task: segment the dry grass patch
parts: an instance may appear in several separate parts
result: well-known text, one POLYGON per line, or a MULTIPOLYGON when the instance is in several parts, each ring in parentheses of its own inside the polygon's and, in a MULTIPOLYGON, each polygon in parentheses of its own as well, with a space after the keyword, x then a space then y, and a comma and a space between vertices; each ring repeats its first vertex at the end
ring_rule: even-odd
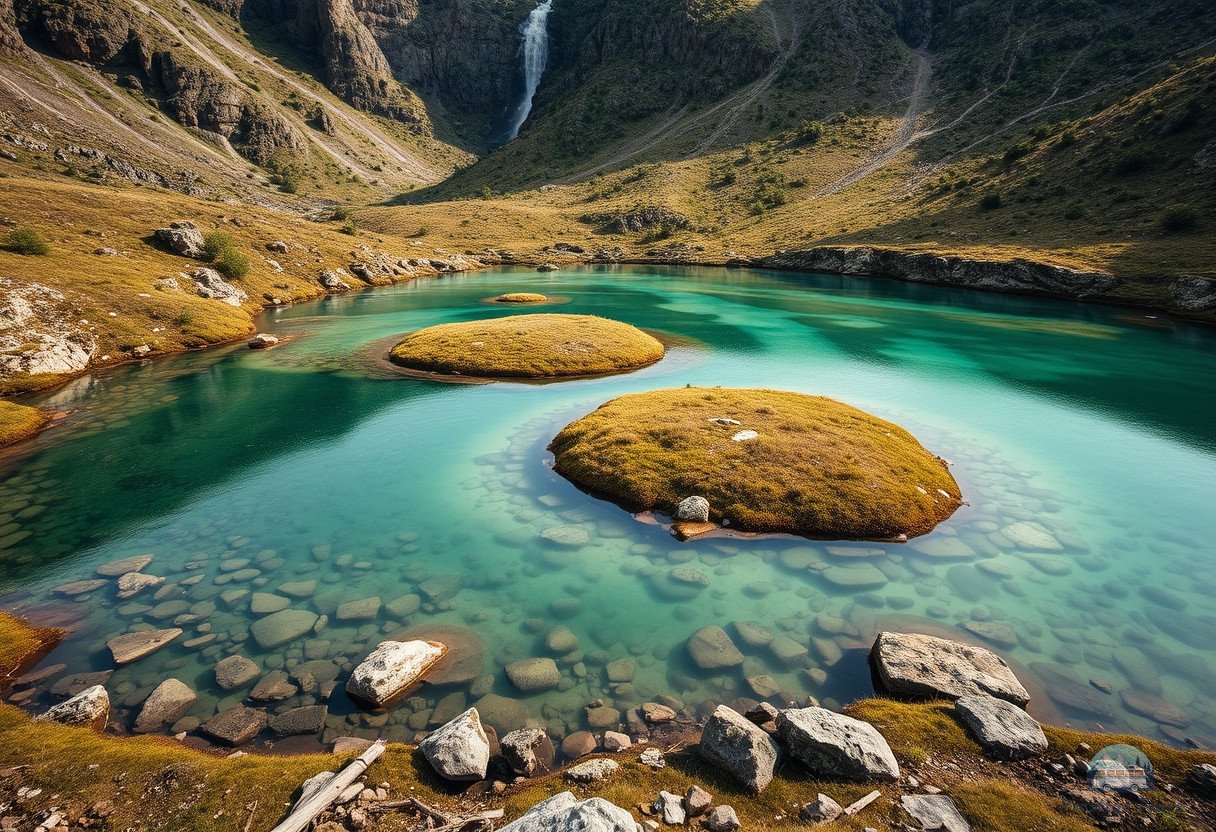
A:
POLYGON ((515 293, 508 293, 494 297, 494 302, 505 304, 519 304, 542 303, 549 300, 548 296, 538 293, 517 292, 515 293))
POLYGON ((33 661, 56 643, 63 635, 62 631, 52 628, 36 628, 6 613, 0 612, 0 691, 7 687, 8 681, 20 673, 28 663, 33 661))
POLYGON ((961 493, 944 462, 924 449, 911 434, 896 425, 829 398, 760 389, 682 388, 627 395, 613 400, 562 430, 550 446, 556 457, 556 470, 584 489, 607 498, 632 511, 656 510, 671 514, 682 498, 696 494, 710 500, 712 518, 742 531, 801 534, 809 537, 839 539, 881 539, 926 533, 960 506, 961 493), (759 436, 740 442, 733 438, 742 431, 756 431, 759 436))
POLYGON ((409 334, 391 350, 390 357, 393 362, 413 370, 432 373, 491 378, 554 378, 599 375, 636 369, 655 363, 663 357, 664 347, 657 339, 628 324, 588 315, 538 314, 438 325, 409 334))
POLYGON ((32 437, 44 426, 48 419, 46 415, 36 408, 7 401, 0 400, 0 446, 11 444, 32 437))

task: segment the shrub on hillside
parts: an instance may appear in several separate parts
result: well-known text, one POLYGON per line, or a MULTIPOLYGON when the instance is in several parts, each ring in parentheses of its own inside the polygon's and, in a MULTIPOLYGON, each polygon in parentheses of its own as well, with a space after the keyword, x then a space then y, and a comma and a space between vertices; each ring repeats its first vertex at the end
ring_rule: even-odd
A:
POLYGON ((1180 204, 1169 207, 1162 216, 1160 224, 1165 231, 1172 232, 1182 232, 1192 230, 1198 225, 1200 216, 1198 211, 1194 206, 1187 204, 1180 204))
POLYGON ((1126 149, 1117 156, 1115 160, 1114 169, 1117 174, 1126 175, 1141 171, 1148 166, 1151 156, 1147 148, 1140 146, 1134 146, 1126 149))
POLYGON ((228 233, 220 231, 213 231, 205 235, 203 248, 207 259, 215 261, 224 252, 235 248, 236 242, 234 238, 228 233))
POLYGON ((249 259, 245 254, 233 248, 227 248, 212 260, 216 270, 231 280, 240 280, 247 275, 249 268, 249 259))
POLYGON ((3 248, 8 251, 23 255, 44 256, 50 253, 50 246, 40 233, 33 229, 26 227, 17 227, 4 236, 3 248))
POLYGON ((982 196, 979 202, 980 208, 986 211, 994 210, 1000 207, 1003 202, 1002 197, 999 191, 990 191, 982 196))

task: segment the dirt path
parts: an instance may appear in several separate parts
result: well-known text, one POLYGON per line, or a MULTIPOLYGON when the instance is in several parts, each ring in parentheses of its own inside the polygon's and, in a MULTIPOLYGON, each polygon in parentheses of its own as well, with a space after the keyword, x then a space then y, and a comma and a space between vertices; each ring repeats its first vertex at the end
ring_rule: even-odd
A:
POLYGON ((932 72, 930 59, 926 51, 922 48, 915 51, 916 69, 907 108, 901 118, 899 126, 887 147, 867 162, 834 181, 815 195, 819 197, 835 194, 856 183, 888 164, 921 136, 916 131, 917 121, 924 107, 932 72))

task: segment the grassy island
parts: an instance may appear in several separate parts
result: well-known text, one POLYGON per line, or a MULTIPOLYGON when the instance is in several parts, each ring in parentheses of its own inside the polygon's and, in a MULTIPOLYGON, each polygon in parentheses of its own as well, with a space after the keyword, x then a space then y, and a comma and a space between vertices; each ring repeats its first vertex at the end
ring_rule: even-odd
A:
POLYGON ((501 294, 493 299, 495 303, 508 304, 523 304, 544 303, 549 301, 549 297, 540 293, 518 292, 501 294))
POLYGON ((663 357, 664 347, 657 339, 628 324, 588 315, 535 314, 440 325, 420 330, 408 335, 391 350, 390 359, 397 364, 415 371, 468 377, 540 379, 599 375, 636 369, 655 363, 663 357))
POLYGON ((0 447, 32 437, 44 426, 47 421, 46 415, 36 408, 7 401, 0 400, 0 447))
POLYGON ((923 448, 911 434, 896 425, 829 398, 761 389, 679 388, 627 395, 613 400, 563 429, 551 444, 557 471, 584 489, 632 511, 655 510, 672 515, 681 500, 695 494, 709 500, 712 519, 740 531, 796 534, 827 539, 879 539, 925 534, 961 505, 960 491, 944 462, 923 448))

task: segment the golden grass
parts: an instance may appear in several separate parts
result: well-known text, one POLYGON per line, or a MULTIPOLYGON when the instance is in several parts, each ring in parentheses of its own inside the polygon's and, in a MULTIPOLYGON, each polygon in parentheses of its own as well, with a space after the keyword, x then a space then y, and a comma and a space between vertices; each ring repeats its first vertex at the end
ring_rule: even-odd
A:
POLYGON ((0 691, 6 687, 8 681, 24 669, 25 665, 58 641, 63 635, 62 631, 51 628, 36 628, 6 613, 0 612, 0 691))
POLYGON ((38 409, 8 401, 0 400, 0 446, 11 444, 32 437, 47 423, 48 417, 38 409))
POLYGON ((513 293, 508 293, 497 296, 494 301, 498 303, 509 304, 518 304, 541 303, 545 302, 549 300, 548 296, 538 293, 517 292, 513 293))
POLYGON ((710 501, 712 518, 743 531, 792 533, 831 539, 880 539, 925 533, 951 514, 961 502, 960 490, 941 460, 931 455, 904 429, 833 399, 772 390, 705 388, 678 388, 621 396, 564 428, 551 444, 557 471, 583 488, 632 510, 658 510, 670 515, 683 497, 700 494, 710 501), (749 441, 732 441, 739 430, 757 430, 759 437, 749 441), (715 424, 717 417, 739 420, 739 426, 715 424))
POLYGON ((390 353, 392 362, 417 371, 487 378, 554 378, 597 375, 632 370, 652 364, 663 357, 664 347, 658 340, 628 324, 588 315, 533 314, 440 325, 423 329, 406 336, 390 353))

